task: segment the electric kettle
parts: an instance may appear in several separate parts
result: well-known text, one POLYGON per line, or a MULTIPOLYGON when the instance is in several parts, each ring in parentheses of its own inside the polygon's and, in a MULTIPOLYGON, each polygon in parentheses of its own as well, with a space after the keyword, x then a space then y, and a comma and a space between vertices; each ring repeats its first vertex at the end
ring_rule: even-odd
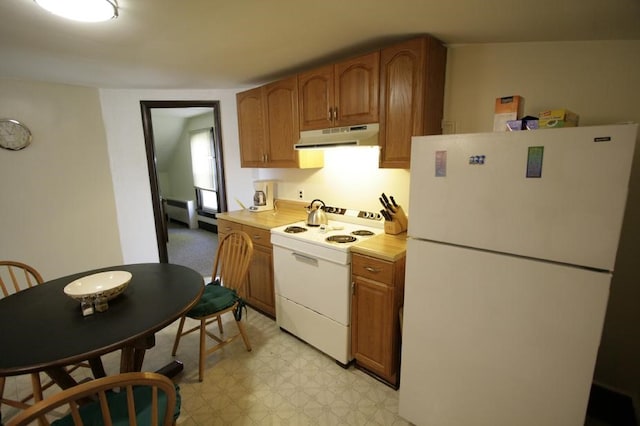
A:
POLYGON ((308 226, 313 226, 328 225, 328 219, 326 214, 324 210, 325 204, 322 200, 314 199, 307 208, 308 217, 306 222, 308 226), (313 206, 317 202, 321 203, 321 206, 313 206))

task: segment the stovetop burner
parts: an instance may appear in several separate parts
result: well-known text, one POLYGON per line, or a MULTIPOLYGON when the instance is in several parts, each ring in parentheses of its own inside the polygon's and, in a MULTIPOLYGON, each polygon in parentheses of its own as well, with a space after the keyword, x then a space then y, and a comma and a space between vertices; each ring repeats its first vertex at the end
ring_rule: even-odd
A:
POLYGON ((352 235, 361 236, 370 236, 374 235, 374 232, 367 230, 361 229, 363 230, 356 230, 351 232, 352 235))
POLYGON ((289 226, 283 230, 285 231, 283 232, 290 233, 297 233, 306 232, 307 230, 308 229, 303 227, 297 226, 289 226))
POLYGON ((349 235, 333 235, 335 236, 330 236, 326 238, 326 241, 330 242, 341 243, 348 243, 356 241, 357 239, 356 237, 349 235))

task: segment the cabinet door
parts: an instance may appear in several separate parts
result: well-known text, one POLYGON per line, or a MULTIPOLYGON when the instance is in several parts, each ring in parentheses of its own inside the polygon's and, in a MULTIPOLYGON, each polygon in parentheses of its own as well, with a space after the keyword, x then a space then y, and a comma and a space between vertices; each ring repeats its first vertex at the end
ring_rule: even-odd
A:
POLYGON ((241 167, 261 167, 266 159, 266 145, 265 120, 263 110, 263 95, 262 86, 243 92, 236 94, 237 101, 238 123, 241 163, 241 167))
POLYGON ((431 37, 420 37, 382 49, 380 63, 380 132, 379 141, 381 148, 380 167, 395 168, 410 168, 411 136, 440 134, 443 109, 445 68, 446 62, 446 48, 437 40, 431 37))
POLYGON ((333 126, 346 126, 373 123, 379 122, 379 75, 380 53, 378 51, 342 62, 335 65, 335 89, 334 112, 335 118, 333 126))
POLYGON ((270 231, 252 226, 242 225, 242 230, 246 232, 251 238, 254 248, 253 257, 249 268, 247 292, 245 299, 250 305, 275 318, 275 300, 274 289, 272 249, 270 241, 270 231))
POLYGON ((252 261, 249 270, 248 290, 246 299, 249 304, 269 315, 275 317, 275 299, 273 281, 273 273, 272 250, 258 245, 254 245, 254 252, 252 261))
POLYGON ((392 333, 393 329, 394 296, 393 289, 382 283, 354 275, 354 283, 355 289, 352 299, 352 353, 357 363, 386 379, 391 381, 395 380, 393 357, 392 333))
POLYGON ((332 123, 331 113, 334 103, 334 65, 328 65, 321 68, 305 72, 298 74, 299 117, 300 130, 306 130, 323 129, 331 127, 332 123))
POLYGON ((266 85, 263 92, 264 104, 264 110, 266 118, 266 138, 268 145, 267 161, 269 167, 297 167, 297 153, 292 146, 299 140, 298 94, 297 77, 295 76, 266 85))

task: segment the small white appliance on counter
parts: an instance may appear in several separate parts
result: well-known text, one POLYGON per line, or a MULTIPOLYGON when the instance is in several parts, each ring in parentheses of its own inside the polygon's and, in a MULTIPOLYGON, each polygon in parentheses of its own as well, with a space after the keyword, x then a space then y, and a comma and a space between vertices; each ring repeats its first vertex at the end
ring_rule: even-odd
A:
POLYGON ((271 242, 273 246, 274 280, 276 303, 276 322, 278 326, 296 336, 330 356, 343 366, 351 362, 351 255, 350 250, 353 245, 384 232, 381 216, 368 212, 360 212, 325 206, 329 218, 328 223, 317 226, 310 226, 304 221, 271 229, 271 242))
POLYGON ((399 415, 417 425, 456 425, 583 426, 603 325, 627 196, 631 165, 638 131, 637 124, 618 125, 479 134, 414 137, 412 144, 410 201, 407 252, 399 415))
POLYGON ((252 212, 256 212, 272 210, 274 209, 274 196, 273 189, 274 185, 273 181, 259 180, 253 182, 254 188, 253 205, 248 209, 252 212))

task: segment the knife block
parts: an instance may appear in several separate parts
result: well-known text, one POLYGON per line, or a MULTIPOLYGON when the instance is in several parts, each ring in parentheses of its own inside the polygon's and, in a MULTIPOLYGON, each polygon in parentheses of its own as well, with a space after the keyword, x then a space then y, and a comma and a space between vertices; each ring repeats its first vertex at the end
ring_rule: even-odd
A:
POLYGON ((395 207, 396 212, 392 216, 392 221, 385 221, 384 226, 384 230, 386 234, 396 235, 406 231, 408 224, 408 219, 401 206, 397 206, 399 207, 395 207))

